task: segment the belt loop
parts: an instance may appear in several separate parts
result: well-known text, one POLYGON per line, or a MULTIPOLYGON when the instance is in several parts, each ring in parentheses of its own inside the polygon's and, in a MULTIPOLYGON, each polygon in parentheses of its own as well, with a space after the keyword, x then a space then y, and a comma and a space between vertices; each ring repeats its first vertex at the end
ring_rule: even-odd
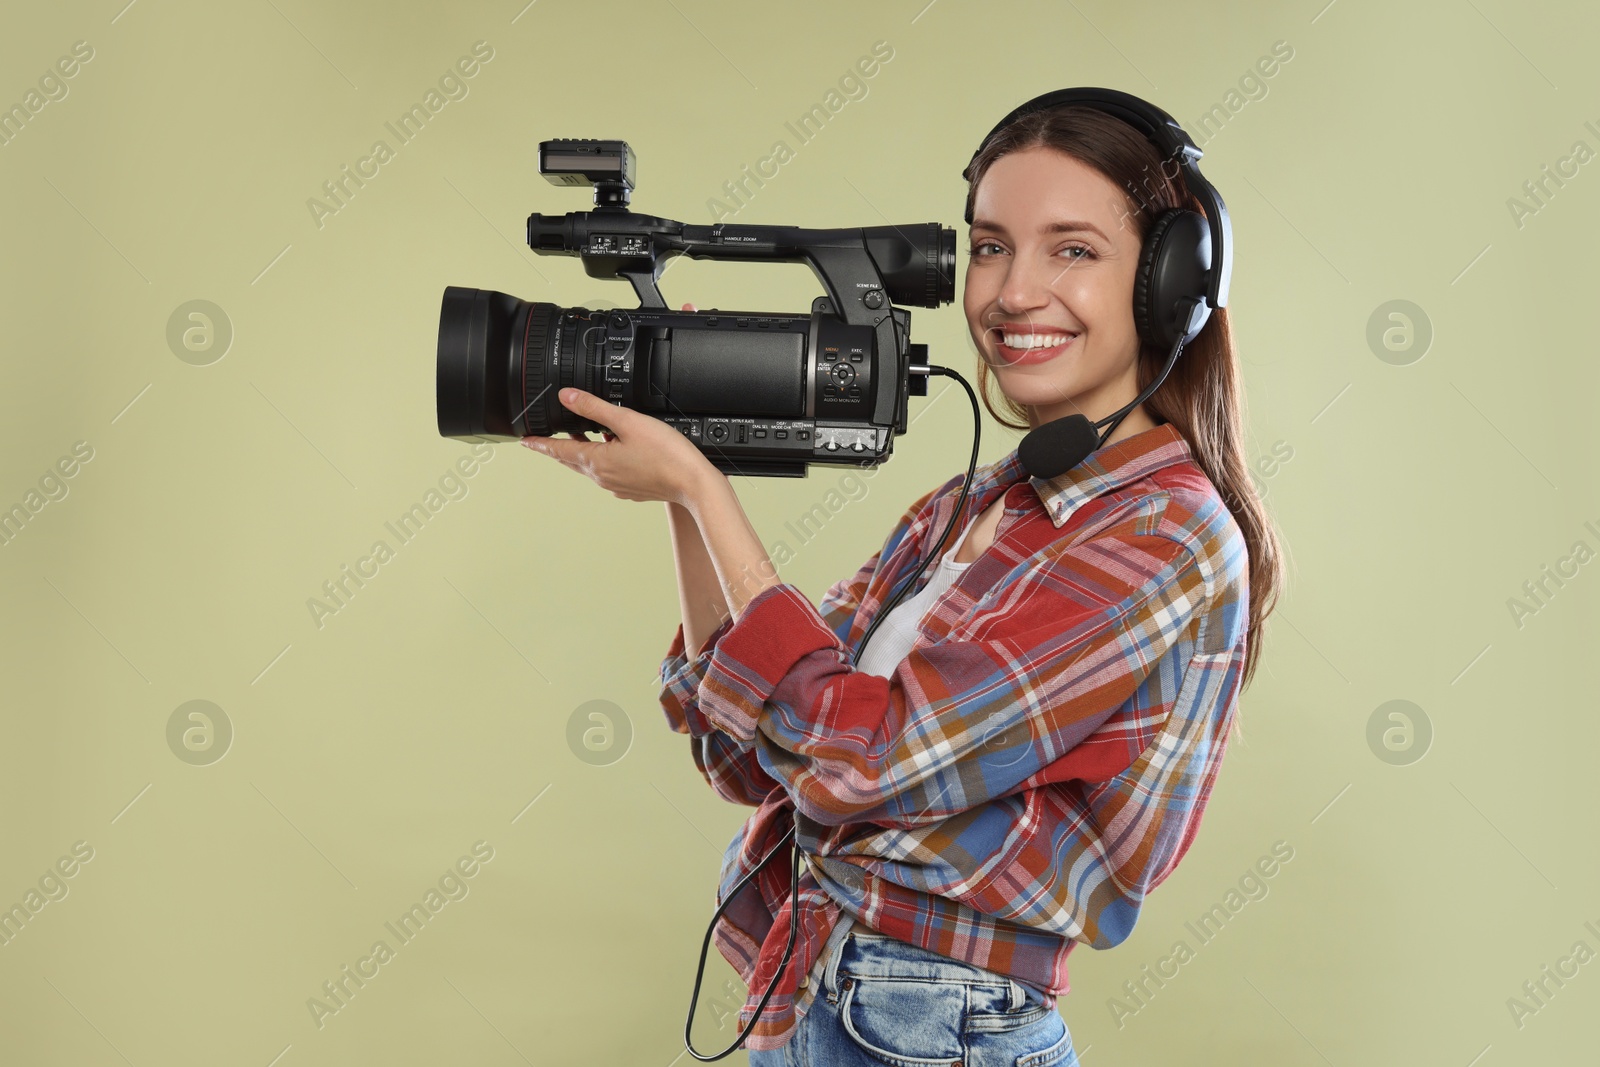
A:
POLYGON ((824 976, 824 984, 828 994, 836 998, 838 993, 837 970, 844 946, 856 924, 854 917, 848 912, 841 912, 838 928, 834 930, 830 939, 831 948, 824 976))
POLYGON ((1016 981, 1008 979, 1011 997, 1010 1010, 1015 1011, 1023 1007, 1026 1002, 1026 993, 1016 981))

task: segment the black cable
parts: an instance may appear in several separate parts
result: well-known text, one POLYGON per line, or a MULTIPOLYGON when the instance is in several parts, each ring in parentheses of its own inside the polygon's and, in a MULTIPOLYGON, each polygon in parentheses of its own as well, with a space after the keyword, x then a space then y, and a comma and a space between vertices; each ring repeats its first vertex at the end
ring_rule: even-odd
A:
POLYGON ((791 920, 789 936, 784 953, 771 982, 758 1005, 756 1012, 734 1043, 716 1055, 705 1055, 693 1048, 691 1037, 692 1022, 708 949, 716 921, 749 880, 761 870, 783 845, 795 836, 798 824, 790 827, 783 837, 754 868, 741 879, 714 913, 704 937, 684 1033, 687 1051, 699 1061, 710 1062, 721 1059, 740 1047, 760 1017, 787 965, 798 933, 798 886, 800 849, 793 849, 791 880, 791 920))
POLYGON ((932 550, 919 567, 888 602, 876 615, 857 646, 852 662, 858 664, 860 655, 874 632, 893 610, 907 591, 913 586, 931 561, 938 556, 960 517, 961 511, 971 486, 981 444, 981 413, 978 400, 972 388, 960 374, 948 368, 932 364, 929 368, 929 375, 943 375, 955 379, 967 392, 973 408, 974 424, 974 438, 968 472, 951 519, 932 550))

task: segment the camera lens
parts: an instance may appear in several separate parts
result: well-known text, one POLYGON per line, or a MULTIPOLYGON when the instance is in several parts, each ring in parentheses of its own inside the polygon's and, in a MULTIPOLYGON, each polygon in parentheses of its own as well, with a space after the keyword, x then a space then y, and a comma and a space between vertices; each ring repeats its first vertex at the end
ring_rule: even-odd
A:
POLYGON ((563 309, 554 304, 526 301, 501 292, 452 286, 445 289, 441 307, 438 337, 436 399, 440 435, 455 438, 512 440, 531 435, 546 435, 576 429, 581 422, 558 404, 554 387, 571 384, 591 389, 584 361, 559 361, 561 327, 572 324, 563 322, 563 309))
POLYGON ((525 318, 528 302, 493 291, 450 286, 445 289, 441 307, 438 337, 436 399, 440 435, 460 438, 483 437, 513 437, 508 386, 517 360, 512 339, 512 324, 519 315, 525 318))

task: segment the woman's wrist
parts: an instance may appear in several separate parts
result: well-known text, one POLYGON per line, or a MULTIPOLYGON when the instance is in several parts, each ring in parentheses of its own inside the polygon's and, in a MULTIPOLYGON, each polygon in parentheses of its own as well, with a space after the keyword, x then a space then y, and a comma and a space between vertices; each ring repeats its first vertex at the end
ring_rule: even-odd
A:
POLYGON ((692 514, 696 513, 700 504, 719 492, 731 491, 731 484, 725 475, 708 461, 704 465, 687 472, 678 487, 678 497, 672 503, 683 508, 692 514))

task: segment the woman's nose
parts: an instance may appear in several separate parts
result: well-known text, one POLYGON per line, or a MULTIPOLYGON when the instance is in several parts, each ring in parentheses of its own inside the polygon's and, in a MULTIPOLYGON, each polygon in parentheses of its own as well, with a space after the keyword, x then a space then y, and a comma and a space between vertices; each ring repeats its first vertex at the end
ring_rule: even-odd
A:
POLYGON ((1016 314, 1042 307, 1048 302, 1050 293, 1048 286, 1037 271, 1013 267, 1007 274, 997 298, 1001 310, 1007 314, 1016 314))

